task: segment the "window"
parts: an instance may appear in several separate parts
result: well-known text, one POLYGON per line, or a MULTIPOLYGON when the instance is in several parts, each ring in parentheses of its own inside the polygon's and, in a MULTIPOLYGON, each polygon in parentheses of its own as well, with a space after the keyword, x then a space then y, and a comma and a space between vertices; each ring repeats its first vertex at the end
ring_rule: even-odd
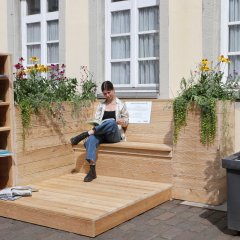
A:
POLYGON ((240 1, 238 0, 229 0, 229 25, 228 23, 229 29, 229 42, 228 47, 229 57, 232 63, 230 66, 229 73, 232 74, 236 71, 240 74, 240 1))
POLYGON ((33 55, 40 59, 41 64, 49 65, 52 64, 59 64, 59 37, 58 4, 58 0, 26 0, 21 2, 22 12, 22 31, 23 29, 22 41, 23 47, 22 45, 23 52, 22 54, 23 58, 27 60, 27 64, 30 64, 30 59, 33 55))
POLYGON ((123 88, 132 89, 130 88, 138 89, 147 88, 156 92, 156 87, 159 83, 159 4, 157 0, 143 0, 115 1, 107 0, 106 11, 106 79, 111 80, 118 89, 123 88))
POLYGON ((223 26, 222 37, 222 51, 228 56, 231 61, 231 64, 229 65, 228 74, 234 75, 236 72, 240 75, 240 1, 238 0, 232 0, 224 1, 222 0, 222 22, 223 26))

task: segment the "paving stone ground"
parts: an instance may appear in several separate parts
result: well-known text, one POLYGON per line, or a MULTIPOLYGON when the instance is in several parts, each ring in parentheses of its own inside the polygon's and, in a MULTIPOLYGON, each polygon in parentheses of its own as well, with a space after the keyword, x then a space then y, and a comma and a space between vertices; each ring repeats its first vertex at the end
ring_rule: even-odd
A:
POLYGON ((160 205, 104 233, 94 238, 87 237, 54 229, 49 228, 23 222, 0 217, 0 240, 91 240, 89 239, 96 240, 223 240, 240 239, 240 233, 227 228, 227 216, 226 212, 210 210, 188 206, 180 204, 182 201, 174 200, 160 205))

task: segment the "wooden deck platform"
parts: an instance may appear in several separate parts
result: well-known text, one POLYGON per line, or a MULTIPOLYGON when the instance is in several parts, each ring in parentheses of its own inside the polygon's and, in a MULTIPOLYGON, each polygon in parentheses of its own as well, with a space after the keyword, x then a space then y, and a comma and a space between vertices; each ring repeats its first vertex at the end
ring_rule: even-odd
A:
POLYGON ((171 184, 119 178, 115 177, 99 176, 93 182, 87 183, 83 183, 84 174, 79 173, 75 174, 68 174, 40 182, 31 186, 38 188, 40 192, 34 192, 32 197, 24 197, 15 201, 0 201, 0 215, 6 217, 12 218, 24 221, 88 236, 93 237, 158 205, 170 199, 171 197, 171 184))

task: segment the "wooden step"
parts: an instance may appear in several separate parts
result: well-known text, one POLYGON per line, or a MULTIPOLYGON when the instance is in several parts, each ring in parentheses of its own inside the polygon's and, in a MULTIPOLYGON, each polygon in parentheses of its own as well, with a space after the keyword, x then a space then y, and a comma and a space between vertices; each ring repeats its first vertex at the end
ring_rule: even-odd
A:
POLYGON ((79 173, 77 174, 69 174, 59 177, 46 180, 33 185, 40 190, 38 192, 34 192, 32 197, 26 197, 13 201, 0 201, 0 215, 3 216, 45 226, 63 230, 87 236, 93 237, 124 222, 170 199, 171 197, 171 184, 119 178, 115 177, 98 176, 95 180, 89 183, 83 183, 84 174, 79 173))
MULTIPOLYGON (((132 142, 118 142, 120 143, 108 144, 101 144, 98 149, 97 160, 97 170, 98 174, 106 176, 126 178, 133 179, 150 181, 164 183, 172 183, 172 149, 171 145, 155 143, 157 144, 150 143, 132 142)), ((84 173, 88 172, 89 166, 85 160, 86 156, 86 151, 82 143, 78 145, 73 147, 75 155, 76 165, 74 171, 84 173)))
MULTIPOLYGON (((120 142, 118 143, 113 143, 109 144, 105 143, 100 145, 98 151, 119 154, 117 153, 122 154, 126 153, 129 154, 133 154, 149 156, 157 156, 172 157, 172 146, 166 144, 154 143, 132 142, 120 142)), ((85 148, 81 142, 79 145, 73 146, 73 150, 76 151, 81 151, 85 148)))

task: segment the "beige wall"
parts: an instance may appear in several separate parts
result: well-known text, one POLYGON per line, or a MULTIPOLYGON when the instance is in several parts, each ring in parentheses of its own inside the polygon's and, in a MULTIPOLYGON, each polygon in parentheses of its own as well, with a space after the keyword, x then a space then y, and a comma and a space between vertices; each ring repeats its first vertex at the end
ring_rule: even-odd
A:
POLYGON ((66 55, 65 57, 66 63, 65 61, 66 67, 66 73, 68 77, 79 77, 80 67, 81 65, 85 65, 89 66, 89 32, 88 9, 88 0, 68 0, 64 3, 66 4, 65 15, 65 47, 66 47, 65 51, 66 55))
POLYGON ((0 0, 0 52, 3 53, 8 52, 7 35, 8 37, 7 30, 7 0, 0 0))
POLYGON ((179 89, 179 84, 183 76, 184 77, 188 78, 191 69, 193 70, 198 63, 202 58, 202 0, 169 0, 169 95, 171 99, 176 96, 179 89))

